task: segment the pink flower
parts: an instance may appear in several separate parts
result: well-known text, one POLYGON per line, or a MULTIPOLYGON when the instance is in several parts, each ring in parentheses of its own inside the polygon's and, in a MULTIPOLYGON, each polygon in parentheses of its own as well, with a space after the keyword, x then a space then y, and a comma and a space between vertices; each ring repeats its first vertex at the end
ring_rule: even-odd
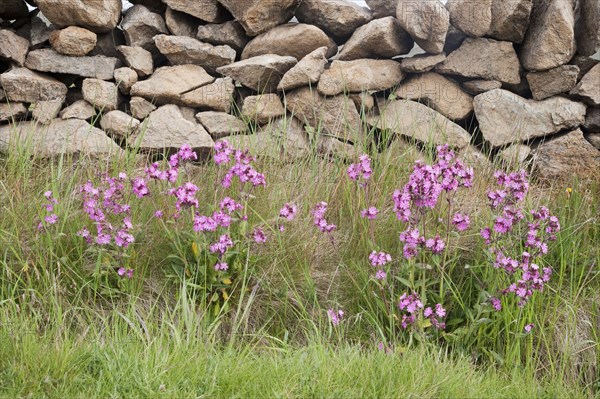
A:
POLYGON ((332 324, 332 325, 337 326, 343 318, 344 316, 344 311, 340 309, 341 310, 336 311, 333 309, 328 309, 327 313, 329 317, 332 324))
POLYGON ((378 252, 374 251, 369 255, 369 259, 370 261, 372 266, 379 267, 383 266, 392 261, 392 259, 391 255, 383 252, 378 252))
POLYGON ((217 253, 221 255, 222 255, 230 248, 234 246, 232 239, 226 234, 220 236, 219 241, 215 243, 210 245, 209 249, 211 253, 217 253))
POLYGON ((378 215, 379 211, 376 207, 370 207, 366 209, 364 209, 362 210, 360 214, 361 214, 361 217, 366 218, 370 220, 372 220, 376 219, 377 215, 378 215))
POLYGON ((379 280, 383 280, 387 277, 387 273, 383 270, 378 270, 375 275, 375 279, 379 280))
POLYGON ((255 228, 253 232, 253 238, 256 243, 263 243, 267 241, 267 238, 265 233, 262 229, 258 228, 255 228))
POLYGON ((527 324, 524 328, 525 333, 530 333, 535 326, 531 323, 532 324, 527 324))
POLYGON ((297 211, 297 206, 294 204, 286 203, 281 209, 279 213, 279 216, 288 220, 288 221, 292 221, 296 217, 297 211))
POLYGON ((470 219, 468 215, 464 215, 459 213, 457 213, 453 216, 452 223, 456 228, 459 231, 464 231, 469 228, 470 223, 470 219))
POLYGON ((217 271, 224 271, 228 270, 228 264, 224 262, 219 262, 215 264, 214 269, 217 271))
POLYGON ((160 219, 163 217, 163 211, 159 210, 157 210, 156 212, 155 210, 154 216, 155 218, 160 219))
POLYGON ((496 311, 500 311, 502 309, 502 305, 500 299, 493 297, 489 299, 492 306, 496 311))
POLYGON ((122 277, 124 276, 128 278, 132 278, 133 276, 134 270, 132 269, 125 269, 124 267, 120 267, 118 270, 118 275, 122 277))

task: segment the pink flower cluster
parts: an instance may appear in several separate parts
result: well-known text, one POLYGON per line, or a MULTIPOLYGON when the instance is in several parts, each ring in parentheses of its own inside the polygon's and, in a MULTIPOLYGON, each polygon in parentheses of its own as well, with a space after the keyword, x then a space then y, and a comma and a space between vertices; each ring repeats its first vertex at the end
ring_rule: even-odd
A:
POLYGON ((250 183, 254 186, 266 186, 266 180, 264 175, 256 171, 251 164, 255 159, 247 151, 236 150, 230 146, 227 140, 223 140, 216 143, 214 149, 214 162, 218 165, 224 165, 230 163, 232 160, 236 162, 231 166, 221 182, 222 186, 227 188, 231 186, 233 178, 237 176, 242 183, 250 183))
POLYGON ((373 251, 369 256, 369 260, 372 266, 378 269, 374 277, 378 280, 382 280, 386 278, 387 274, 383 268, 384 266, 392 261, 392 257, 389 253, 373 251))
POLYGON ((363 184, 368 181, 372 174, 371 161, 368 155, 364 154, 359 157, 359 162, 355 164, 352 164, 348 167, 347 172, 349 178, 354 181, 357 181, 361 179, 364 180, 363 184))
POLYGON ((423 317, 429 319, 432 325, 438 329, 445 329, 445 322, 443 321, 446 315, 446 311, 441 304, 436 304, 434 310, 430 307, 425 308, 418 294, 414 292, 411 294, 404 293, 400 298, 398 306, 401 312, 402 312, 401 323, 402 328, 406 329, 410 326, 415 324, 419 317, 423 317))
POLYGON ((314 225, 318 227, 320 231, 326 233, 330 233, 336 229, 336 225, 328 223, 324 216, 327 211, 328 205, 326 202, 319 202, 315 207, 312 212, 314 219, 314 225))
POLYGON ((420 234, 420 230, 417 228, 412 228, 410 227, 399 235, 400 242, 404 243, 403 254, 406 259, 411 259, 418 255, 419 251, 422 249, 426 249, 430 251, 434 254, 441 254, 444 250, 446 245, 439 235, 432 238, 426 238, 420 234))
POLYGON ((345 314, 343 310, 340 309, 336 311, 337 310, 332 309, 328 309, 327 313, 330 320, 330 321, 334 327, 335 326, 339 325, 345 314))
POLYGON ((54 212, 54 205, 58 204, 58 200, 53 197, 52 191, 45 191, 44 196, 48 202, 44 206, 45 211, 47 216, 44 216, 44 222, 39 222, 38 226, 38 230, 44 230, 44 225, 52 225, 58 223, 59 219, 57 215, 54 212))

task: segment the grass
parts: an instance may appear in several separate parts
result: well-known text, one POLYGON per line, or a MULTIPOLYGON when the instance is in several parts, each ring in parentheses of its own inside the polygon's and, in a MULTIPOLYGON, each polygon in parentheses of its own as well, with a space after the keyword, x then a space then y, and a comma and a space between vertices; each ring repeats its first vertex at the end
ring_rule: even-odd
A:
MULTIPOLYGON (((346 164, 339 159, 327 160, 311 156, 287 166, 270 159, 260 159, 256 167, 267 176, 267 188, 254 190, 249 205, 250 224, 262 224, 274 238, 264 245, 247 247, 253 255, 229 290, 230 298, 208 312, 204 296, 176 270, 190 252, 189 235, 176 235, 176 226, 153 221, 153 211, 169 207, 169 199, 158 196, 132 205, 142 224, 136 227, 136 243, 125 259, 89 251, 76 235, 84 219, 77 190, 87 179, 96 179, 98 172, 138 174, 142 164, 135 158, 106 161, 64 158, 50 162, 32 158, 24 148, 0 160, 0 397, 377 397, 456 398, 597 397, 600 387, 598 363, 600 359, 599 273, 600 253, 600 188, 596 182, 535 183, 528 199, 528 206, 547 205, 560 219, 563 229, 545 261, 555 272, 549 286, 523 310, 511 309, 495 314, 482 305, 485 295, 499 285, 476 229, 451 240, 445 263, 450 328, 419 343, 407 338, 373 300, 367 256, 375 246, 398 258, 403 251, 397 239, 401 228, 390 209, 391 192, 405 184, 415 158, 430 156, 396 142, 390 150, 372 155, 374 170, 368 202, 386 211, 371 230, 358 215, 364 204, 358 189, 345 178, 346 164), (49 189, 60 199, 58 224, 51 234, 41 234, 35 229, 44 203, 43 192, 49 189), (340 227, 329 241, 313 227, 309 209, 320 200, 330 204, 327 217, 340 227), (297 202, 301 216, 280 235, 268 229, 284 202, 297 202), (113 271, 117 261, 135 265, 135 279, 117 279, 113 271), (339 327, 330 326, 325 309, 342 307, 348 315, 339 327), (528 320, 536 324, 534 335, 519 333, 528 320), (390 353, 377 349, 383 341, 390 353)), ((474 189, 458 198, 456 210, 468 212, 476 225, 488 222, 491 215, 485 206, 485 190, 492 180, 490 171, 478 166, 474 189)), ((212 163, 188 168, 187 176, 202 188, 198 195, 201 206, 217 203, 225 191, 214 189, 221 173, 212 163)), ((450 210, 442 209, 434 216, 443 218, 450 210)))

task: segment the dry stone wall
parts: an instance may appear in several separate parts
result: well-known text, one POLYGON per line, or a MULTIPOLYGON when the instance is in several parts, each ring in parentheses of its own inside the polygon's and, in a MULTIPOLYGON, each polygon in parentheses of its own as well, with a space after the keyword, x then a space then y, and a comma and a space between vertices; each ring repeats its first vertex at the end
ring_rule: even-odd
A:
POLYGON ((347 0, 137 0, 125 11, 120 0, 2 0, 0 8, 0 149, 4 153, 20 142, 32 142, 37 153, 49 156, 72 152, 115 153, 128 146, 148 153, 170 151, 187 142, 200 154, 208 154, 216 141, 224 138, 240 146, 250 145, 258 154, 290 162, 315 150, 327 156, 351 157, 362 150, 370 132, 388 132, 398 141, 449 144, 477 164, 489 161, 480 151, 506 162, 534 162, 541 177, 600 175, 600 64, 592 56, 600 47, 600 2, 596 0, 449 0, 444 4, 437 0, 366 0, 368 8, 347 0), (416 45, 426 52, 415 55, 416 45))

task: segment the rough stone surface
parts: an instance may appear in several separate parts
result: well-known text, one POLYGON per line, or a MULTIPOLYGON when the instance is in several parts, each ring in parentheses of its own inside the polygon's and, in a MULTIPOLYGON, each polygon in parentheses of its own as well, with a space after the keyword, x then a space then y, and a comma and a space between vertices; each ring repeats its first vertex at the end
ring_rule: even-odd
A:
POLYGON ((580 56, 576 55, 570 62, 571 65, 575 65, 579 67, 578 82, 586 74, 596 65, 600 62, 600 61, 590 57, 584 56, 580 56))
POLYGON ((351 60, 363 58, 390 58, 410 52, 414 44, 413 40, 408 33, 404 31, 397 20, 392 17, 387 17, 374 20, 365 25, 358 28, 350 38, 344 45, 337 58, 339 60, 351 60))
POLYGON ((0 122, 3 122, 15 120, 17 121, 25 116, 28 112, 27 108, 23 103, 15 102, 9 103, 0 103, 0 122))
POLYGON ((172 65, 195 64, 203 67, 209 72, 214 73, 216 68, 233 63, 236 57, 236 51, 228 46, 214 46, 210 44, 201 42, 193 38, 182 36, 157 35, 154 38, 156 46, 161 53, 166 56, 169 61, 172 65))
POLYGON ((117 51, 116 47, 120 45, 125 45, 126 42, 123 31, 117 28, 110 32, 97 34, 97 42, 95 48, 88 54, 89 56, 98 55, 109 57, 117 58, 119 55, 117 51))
POLYGON ((493 0, 491 9, 492 15, 492 19, 490 29, 486 35, 497 40, 508 41, 519 44, 523 42, 529 23, 534 0, 493 0))
POLYGON ((298 20, 303 23, 314 25, 320 28, 337 41, 342 41, 348 38, 355 30, 368 22, 372 19, 372 15, 369 10, 350 1, 344 0, 303 0, 297 9, 295 15, 298 20))
POLYGON ((600 105, 600 64, 597 64, 585 75, 577 85, 570 93, 571 94, 583 99, 587 103, 591 105, 600 105))
POLYGON ((487 34, 490 29, 492 21, 492 4, 493 0, 448 0, 445 7, 449 10, 450 22, 451 24, 469 36, 474 37, 481 37, 487 34))
POLYGON ((217 139, 238 134, 246 134, 248 131, 246 124, 241 120, 234 116, 224 112, 208 111, 197 113, 196 116, 197 119, 209 133, 213 139, 217 139))
POLYGON ((579 12, 579 17, 575 25, 575 35, 577 43, 577 53, 584 56, 590 56, 595 54, 600 48, 600 2, 597 0, 579 0, 580 9, 579 12))
POLYGON ((327 60, 326 55, 327 51, 327 47, 322 47, 315 50, 303 58, 293 67, 287 71, 279 83, 276 89, 285 91, 308 85, 311 86, 318 82, 320 77, 324 70, 327 60))
POLYGON ((130 91, 130 95, 141 97, 159 105, 171 103, 179 104, 181 95, 202 86, 213 82, 214 78, 207 73, 202 67, 195 65, 177 65, 179 66, 164 67, 158 68, 149 79, 135 83, 130 91))
POLYGON ((112 80, 114 73, 114 69, 117 67, 119 60, 115 58, 100 56, 73 57, 60 54, 50 48, 31 51, 26 58, 25 66, 30 69, 45 72, 68 74, 77 75, 83 77, 95 78, 103 80, 112 80))
POLYGON ((215 80, 215 82, 201 87, 183 94, 180 98, 181 103, 187 106, 200 109, 217 111, 229 113, 231 110, 233 102, 233 94, 235 90, 234 84, 231 78, 220 78, 215 80))
POLYGON ((218 0, 233 16, 244 28, 246 32, 249 36, 256 36, 284 23, 288 22, 293 16, 295 11, 301 0, 281 0, 277 1, 267 0, 247 0, 243 1, 235 0, 218 0))
POLYGON ((7 60, 15 63, 20 66, 23 66, 29 49, 29 40, 19 36, 13 32, 8 30, 2 29, 0 32, 0 60, 7 60))
POLYGON ((272 119, 285 115, 285 109, 278 95, 272 93, 256 96, 249 96, 243 99, 242 115, 246 118, 260 125, 268 123, 272 119))
POLYGON ((117 47, 117 50, 123 63, 128 67, 132 69, 141 77, 145 77, 151 75, 154 69, 152 54, 143 48, 138 46, 131 47, 122 45, 117 47))
POLYGON ((525 74, 534 99, 539 101, 553 96, 557 94, 568 92, 575 87, 577 83, 577 79, 579 72, 579 68, 574 65, 564 65, 547 71, 537 72, 532 72, 525 74))
POLYGON ((199 156, 207 156, 214 146, 214 142, 210 136, 200 124, 191 122, 184 118, 178 106, 169 104, 162 106, 151 113, 146 120, 146 124, 145 129, 132 137, 132 142, 139 146, 141 150, 149 152, 176 152, 183 144, 187 144, 191 146, 199 156))
POLYGON ((396 16, 404 30, 408 32, 418 45, 429 54, 437 54, 443 51, 445 41, 449 26, 449 13, 441 2, 437 0, 423 0, 416 2, 413 0, 399 0, 396 13, 396 16))
POLYGON ((462 85, 466 92, 470 94, 475 96, 495 89, 500 89, 502 86, 502 82, 491 80, 474 80, 468 81, 463 83, 462 85))
POLYGON ((272 92, 276 90, 277 86, 285 73, 297 64, 297 59, 290 56, 282 56, 271 54, 267 54, 254 57, 225 66, 218 68, 217 72, 226 76, 230 77, 239 83, 247 87, 260 92, 272 92))
POLYGON ((290 161, 298 160, 311 154, 311 148, 308 135, 304 129, 303 124, 296 119, 290 116, 278 118, 263 126, 259 130, 259 135, 268 136, 279 146, 280 150, 279 160, 290 161))
POLYGON ((63 0, 35 0, 38 6, 45 17, 52 23, 60 27, 75 26, 86 28, 95 32, 106 32, 115 28, 120 20, 122 4, 120 0, 96 0, 92 1, 78 0, 70 0, 66 2, 63 0))
POLYGON ((138 76, 136 72, 130 68, 124 67, 122 68, 115 69, 114 75, 114 79, 119 89, 123 94, 128 95, 130 92, 131 88, 138 80, 138 76))
POLYGON ((128 46, 139 46, 153 53, 156 51, 153 39, 155 35, 168 33, 168 29, 164 20, 160 14, 154 13, 147 8, 141 5, 136 5, 129 9, 125 15, 121 24, 125 36, 126 42, 128 46))
POLYGON ((443 53, 435 55, 416 55, 408 58, 404 58, 400 61, 400 65, 401 69, 405 72, 414 73, 421 73, 431 71, 434 67, 442 62, 446 59, 446 55, 443 53))
POLYGON ((122 100, 120 93, 115 83, 103 81, 98 79, 88 78, 83 81, 82 90, 83 98, 88 102, 98 109, 105 112, 116 110, 122 100))
POLYGON ((585 119, 583 126, 583 130, 587 132, 600 132, 600 106, 593 107, 588 107, 585 119))
POLYGON ((156 106, 152 104, 152 103, 141 97, 132 97, 129 104, 131 113, 134 118, 141 120, 145 119, 150 113, 156 109, 156 106))
POLYGON ((195 37, 200 23, 202 22, 194 17, 188 14, 174 10, 168 7, 167 7, 164 15, 165 23, 170 33, 176 36, 180 36, 195 37))
POLYGON ((501 160, 505 163, 511 165, 515 164, 520 165, 525 163, 531 153, 531 147, 521 144, 513 144, 500 151, 498 155, 501 160))
POLYGON ((245 32, 243 27, 236 21, 228 21, 221 24, 212 24, 202 25, 198 27, 196 38, 201 41, 215 45, 227 45, 239 52, 241 52, 245 46, 251 39, 245 32))
POLYGON ((473 168, 481 173, 481 171, 488 171, 489 174, 493 173, 496 169, 488 157, 477 148, 471 145, 468 145, 458 152, 457 156, 468 166, 473 168))
POLYGON ((32 103, 49 100, 64 98, 67 92, 67 88, 65 84, 53 78, 30 70, 26 68, 14 68, 0 76, 0 82, 8 100, 12 102, 21 102, 32 103))
POLYGON ((121 139, 125 139, 136 132, 139 127, 141 122, 124 112, 118 110, 114 110, 103 115, 100 121, 100 125, 103 130, 113 138, 121 139))
POLYGON ((449 28, 446 36, 446 40, 444 45, 443 52, 447 55, 459 48, 467 37, 464 33, 453 26, 449 24, 449 28))
POLYGON ((60 118, 65 119, 74 119, 89 120, 93 118, 96 114, 94 107, 85 100, 78 100, 72 104, 62 110, 59 114, 60 118))
POLYGON ((319 135, 316 140, 316 147, 318 153, 325 157, 335 159, 340 159, 349 162, 357 159, 360 155, 360 150, 355 146, 350 143, 345 142, 333 137, 323 135, 319 135))
POLYGON ((225 11, 217 0, 163 0, 166 5, 172 9, 178 11, 188 14, 207 22, 221 22, 225 17, 225 11))
POLYGON ((324 95, 335 95, 345 92, 380 91, 389 89, 401 82, 404 77, 404 73, 400 68, 400 64, 393 60, 381 60, 361 59, 350 61, 333 61, 329 69, 325 70, 321 76, 317 88, 319 92, 324 95))
POLYGON ((24 18, 28 16, 28 8, 26 4, 23 0, 3 0, 0 4, 0 18, 8 20, 24 18))
POLYGON ((356 143, 362 143, 365 139, 364 129, 361 128, 361 123, 360 118, 353 101, 344 96, 325 97, 307 87, 303 87, 286 94, 286 106, 287 110, 304 123, 314 129, 320 129, 320 133, 336 137, 342 140, 349 141, 356 143))
POLYGON ((282 56, 290 56, 300 60, 313 51, 324 46, 328 47, 327 57, 332 56, 337 53, 337 46, 322 30, 315 26, 305 24, 293 23, 289 23, 272 29, 252 39, 245 47, 241 56, 242 60, 266 54, 276 54, 282 56))
POLYGON ((71 56, 84 56, 91 52, 95 47, 97 43, 97 35, 93 32, 87 29, 74 26, 70 26, 60 30, 53 31, 50 35, 49 39, 52 47, 55 51, 61 54, 71 56))
POLYGON ((596 179, 600 177, 600 151, 585 139, 581 130, 577 129, 568 133, 541 143, 534 151, 534 161, 536 172, 539 177, 553 180, 563 178, 571 178, 576 175, 581 178, 587 177, 596 179))
POLYGON ((354 103, 356 107, 359 112, 367 112, 373 110, 375 106, 375 101, 372 95, 366 92, 360 93, 350 93, 348 96, 354 103))
POLYGON ((400 98, 412 100, 418 100, 432 108, 451 120, 461 120, 467 118, 473 111, 473 97, 463 91, 459 85, 453 81, 443 76, 433 72, 429 72, 424 74, 416 76, 402 83, 396 91, 396 95, 400 98))
POLYGON ((530 24, 526 34, 520 56, 524 68, 531 71, 547 70, 567 63, 575 55, 576 46, 574 30, 575 7, 574 0, 534 0, 530 24))
POLYGON ((22 122, 18 124, 0 127, 0 152, 7 152, 14 146, 22 145, 26 143, 35 155, 42 157, 51 157, 63 155, 82 154, 99 156, 100 155, 118 155, 122 153, 121 148, 106 135, 103 131, 92 126, 85 121, 78 119, 54 119, 47 125, 40 125, 35 122, 22 122))
POLYGON ((592 146, 599 150, 600 150, 600 132, 596 133, 591 133, 586 135, 585 138, 592 146))
POLYGON ((409 137, 425 143, 429 143, 437 145, 442 145, 447 143, 456 148, 462 148, 468 145, 471 139, 468 132, 436 111, 431 109, 424 105, 416 102, 405 100, 379 102, 380 115, 372 116, 367 119, 367 123, 371 126, 380 129, 389 130, 394 133, 409 137))
POLYGON ((511 42, 502 42, 491 39, 479 38, 466 38, 460 48, 448 55, 445 61, 435 67, 438 72, 474 78, 479 78, 487 80, 496 80, 506 83, 517 84, 521 82, 519 60, 511 42))
POLYGON ((398 0, 366 0, 368 7, 372 10, 374 18, 381 18, 389 16, 396 16, 397 7, 398 5, 398 0))
POLYGON ((536 138, 543 137, 557 133, 562 130, 576 128, 584 123, 586 108, 584 104, 559 97, 555 97, 540 101, 528 100, 508 91, 502 89, 498 89, 476 96, 474 102, 474 110, 483 136, 493 147, 497 147, 512 143, 523 142, 536 138))
POLYGON ((43 101, 33 104, 33 108, 32 115, 33 119, 42 124, 46 124, 49 123, 58 116, 64 102, 64 99, 56 99, 58 100, 43 101))

